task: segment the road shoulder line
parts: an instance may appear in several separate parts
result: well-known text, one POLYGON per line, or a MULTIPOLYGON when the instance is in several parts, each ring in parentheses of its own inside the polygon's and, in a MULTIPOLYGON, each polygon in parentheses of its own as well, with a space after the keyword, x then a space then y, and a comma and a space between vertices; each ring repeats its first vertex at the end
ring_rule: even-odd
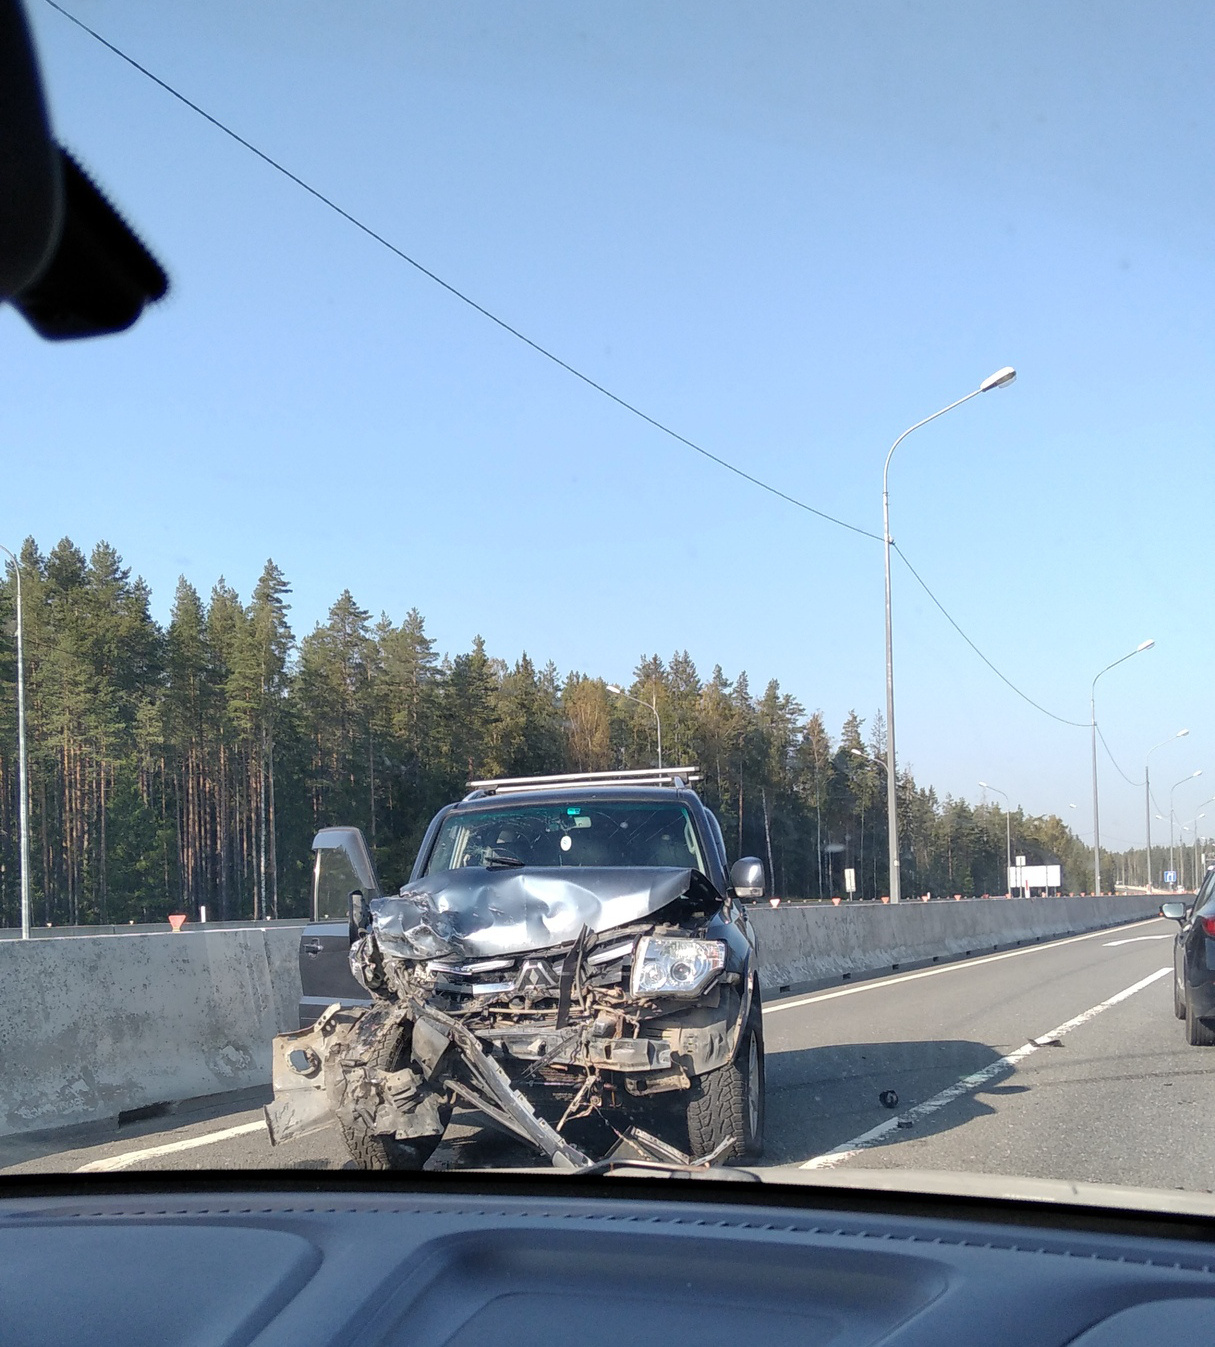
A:
POLYGON ((144 1160, 171 1153, 183 1151, 227 1140, 259 1130, 265 1131, 265 1120, 259 1119, 252 1122, 193 1137, 123 1153, 91 1162, 77 1169, 75 1173, 93 1173, 114 1172, 129 1168, 144 1160))

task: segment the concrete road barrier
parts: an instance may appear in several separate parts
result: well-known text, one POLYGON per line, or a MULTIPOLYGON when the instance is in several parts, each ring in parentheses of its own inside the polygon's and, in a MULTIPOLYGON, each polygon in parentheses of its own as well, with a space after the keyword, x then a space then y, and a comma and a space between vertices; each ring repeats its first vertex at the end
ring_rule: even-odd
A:
POLYGON ((821 985, 848 977, 885 972, 1098 929, 1156 915, 1160 899, 1156 896, 1109 895, 1105 896, 944 901, 905 901, 895 906, 873 903, 783 905, 777 909, 757 904, 748 909, 759 940, 761 988, 766 991, 821 985))
POLYGON ((0 1135, 118 1116, 121 1111, 264 1084, 270 1079, 270 1039, 298 1023, 300 927, 265 928, 62 938, 0 943, 0 1135))
MULTIPOLYGON (((0 1135, 115 1117, 124 1111, 269 1083, 271 1037, 298 1024, 300 926, 268 926, 238 929, 190 928, 179 934, 164 932, 0 941, 0 1135)), ((1108 897, 881 904, 752 906, 759 939, 761 984, 768 993, 953 958, 1109 926, 1156 914, 1158 897, 1108 897)))

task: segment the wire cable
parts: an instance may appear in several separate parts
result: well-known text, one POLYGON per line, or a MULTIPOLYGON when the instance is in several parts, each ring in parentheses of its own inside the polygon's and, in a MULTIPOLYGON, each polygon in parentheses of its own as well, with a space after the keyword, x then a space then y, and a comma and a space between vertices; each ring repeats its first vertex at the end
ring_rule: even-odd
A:
POLYGON ((185 106, 415 270, 528 347, 621 408, 696 453, 772 495, 831 524, 876 541, 882 541, 882 536, 836 517, 785 492, 703 447, 600 383, 486 307, 429 268, 209 112, 55 1, 45 0, 50 7, 185 106))
POLYGON ((1090 722, 1077 722, 1058 715, 1038 703, 1019 688, 985 655, 954 619, 912 565, 897 543, 892 542, 892 546, 911 574, 937 608, 957 633, 990 670, 1020 698, 1043 714, 1060 723, 1074 727, 1087 728, 1090 722))
POLYGON ((1099 723, 1096 726, 1098 736, 1110 761, 1123 779, 1133 787, 1137 787, 1139 783, 1130 779, 1122 769, 1114 757, 1105 739, 1099 723))
MULTIPOLYGON (((157 86, 415 270, 528 347, 615 404, 692 451, 764 491, 827 522, 874 541, 883 542, 882 536, 818 509, 750 473, 700 445, 617 394, 529 336, 429 268, 174 87, 56 1, 45 0, 50 7, 157 86)), ((1024 693, 981 651, 942 604, 896 544, 891 543, 905 565, 943 616, 984 664, 1022 700, 1051 719, 1070 726, 1083 727, 1087 722, 1077 722, 1055 714, 1024 693)))

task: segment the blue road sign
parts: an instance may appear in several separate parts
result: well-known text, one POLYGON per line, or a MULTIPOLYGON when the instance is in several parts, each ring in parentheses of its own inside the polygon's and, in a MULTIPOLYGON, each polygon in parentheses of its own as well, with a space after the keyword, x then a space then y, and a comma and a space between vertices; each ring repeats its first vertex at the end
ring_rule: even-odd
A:
POLYGON ((1175 884, 1177 881, 1177 872, 1170 870, 1164 872, 1164 882, 1167 884, 1175 884))

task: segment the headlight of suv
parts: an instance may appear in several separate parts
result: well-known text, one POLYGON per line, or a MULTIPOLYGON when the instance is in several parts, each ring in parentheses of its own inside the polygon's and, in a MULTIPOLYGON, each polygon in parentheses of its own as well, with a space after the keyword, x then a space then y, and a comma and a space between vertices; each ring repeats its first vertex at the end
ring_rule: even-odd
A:
POLYGON ((632 968, 631 987, 633 994, 694 994, 702 990, 712 976, 724 967, 726 951, 725 942, 674 937, 643 937, 638 944, 632 968))

